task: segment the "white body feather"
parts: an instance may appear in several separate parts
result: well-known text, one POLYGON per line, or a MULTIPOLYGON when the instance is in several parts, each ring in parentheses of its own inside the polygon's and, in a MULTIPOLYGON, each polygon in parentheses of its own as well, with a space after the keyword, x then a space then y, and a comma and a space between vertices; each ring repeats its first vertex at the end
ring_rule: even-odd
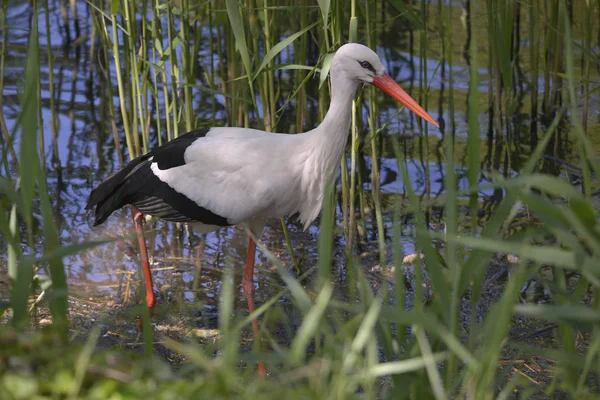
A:
MULTIPOLYGON (((246 223, 255 234, 259 235, 263 228, 265 219, 298 213, 305 229, 318 215, 321 209, 326 186, 333 183, 346 143, 349 129, 351 105, 359 80, 353 73, 362 73, 363 68, 357 65, 356 59, 368 59, 383 74, 383 67, 375 53, 362 45, 346 45, 336 53, 331 65, 331 78, 332 98, 329 111, 321 124, 312 131, 299 134, 276 134, 252 129, 236 128, 212 128, 204 138, 200 138, 187 148, 184 155, 186 165, 160 171, 157 163, 153 163, 151 167, 154 174, 162 181, 210 211, 225 218, 232 224, 246 223)), ((200 230, 206 232, 218 229, 218 226, 200 224, 200 230)), ((359 79, 368 82, 368 77, 359 79)))

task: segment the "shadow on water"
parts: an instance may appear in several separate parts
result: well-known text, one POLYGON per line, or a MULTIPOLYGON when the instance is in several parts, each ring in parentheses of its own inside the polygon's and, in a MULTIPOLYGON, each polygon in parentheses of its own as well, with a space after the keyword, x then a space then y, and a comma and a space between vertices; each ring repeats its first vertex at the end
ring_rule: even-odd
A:
MULTIPOLYGON (((121 132, 121 117, 111 118, 109 102, 118 107, 114 68, 98 48, 91 21, 93 10, 87 2, 76 2, 77 18, 64 17, 64 2, 51 1, 50 31, 46 31, 45 14, 40 12, 40 43, 52 42, 53 70, 48 70, 48 55, 42 45, 41 83, 44 155, 58 228, 64 245, 102 237, 131 238, 134 233, 128 210, 119 211, 102 227, 93 230, 84 205, 92 187, 110 172, 117 170, 127 149, 122 140, 116 147, 112 132, 121 132), (49 75, 54 77, 52 100, 49 84, 49 75)), ((441 34, 431 34, 429 48, 441 58, 426 60, 426 70, 432 115, 441 121, 441 130, 424 136, 416 117, 398 109, 391 100, 380 98, 379 126, 387 124, 380 145, 381 189, 384 195, 386 244, 391 251, 392 204, 406 202, 406 188, 391 150, 391 138, 399 138, 412 187, 425 202, 431 229, 443 230, 446 162, 441 145, 446 134, 456 138, 458 190, 466 190, 468 186, 465 169, 467 128, 466 93, 469 86, 469 59, 456 54, 452 65, 441 54, 441 34), (448 105, 450 75, 452 79, 455 111, 451 116, 448 105)), ((156 328, 170 330, 182 336, 189 334, 190 325, 208 332, 216 327, 222 270, 227 261, 235 264, 236 282, 241 280, 241 264, 245 257, 247 236, 239 229, 228 228, 203 236, 188 228, 158 221, 150 224, 150 246, 156 287, 159 293, 156 328)), ((488 64, 485 56, 481 63, 479 92, 490 104, 479 116, 482 141, 480 182, 487 182, 493 174, 514 176, 526 160, 540 133, 547 130, 554 116, 553 111, 560 97, 556 92, 557 79, 532 74, 530 60, 523 56, 515 59, 513 94, 499 90, 496 67, 488 64), (540 112, 530 102, 539 97, 545 102, 540 112)), ((105 338, 113 338, 115 343, 133 343, 137 336, 137 325, 133 320, 139 283, 137 251, 132 241, 119 239, 104 246, 68 257, 65 261, 71 292, 71 314, 76 322, 73 329, 83 335, 92 323, 101 320, 105 327, 105 338)), ((18 116, 27 39, 32 14, 29 4, 15 4, 8 8, 9 33, 2 99, 2 112, 10 132, 18 116)), ((410 24, 401 18, 380 35, 384 44, 377 49, 392 77, 417 94, 423 59, 415 56, 418 51, 410 24)), ((368 211, 363 222, 367 230, 359 236, 358 251, 366 275, 375 288, 394 276, 378 262, 375 215, 368 211)), ((568 134, 570 123, 565 116, 549 147, 549 153, 542 166, 545 172, 560 175, 562 165, 554 160, 572 159, 576 152, 568 134)), ((216 110, 213 106, 214 95, 198 90, 193 93, 198 126, 226 123, 229 117, 224 96, 217 95, 216 110)), ((298 223, 288 221, 293 247, 302 266, 307 270, 316 264, 317 223, 304 232, 298 223)), ((267 258, 259 253, 256 273, 257 301, 261 303, 283 290, 283 284, 267 258)), ((487 312, 508 272, 506 260, 500 255, 488 273, 486 300, 482 301, 480 318, 487 312)), ((274 221, 266 227, 262 240, 291 269, 291 259, 279 221, 274 221)), ((348 297, 343 237, 336 235, 334 273, 338 298, 348 297)), ((481 225, 503 198, 503 191, 490 189, 479 193, 479 209, 476 216, 481 225)), ((402 248, 406 255, 417 252, 412 215, 406 214, 403 220, 402 248)), ((372 161, 365 150, 359 164, 364 193, 369 193, 372 161)), ((283 111, 279 132, 295 132, 296 123, 293 106, 283 111)), ((319 106, 315 97, 308 99, 305 127, 316 126, 319 106)), ((299 316, 289 315, 288 298, 283 295, 272 313, 285 314, 293 327, 299 323, 299 316)), ((596 122, 600 107, 600 91, 589 94, 590 111, 596 122)), ((202 66, 218 61, 202 43, 197 56, 202 66)), ((315 65, 319 59, 319 49, 312 43, 306 48, 308 65, 315 65)), ((543 289, 533 282, 523 290, 525 296, 544 296, 543 289)), ((412 267, 407 267, 407 306, 412 302, 412 267)), ((470 33, 458 28, 453 41, 464 42, 467 49, 470 33)), ((517 38, 512 52, 518 55, 529 43, 517 38)), ((598 125, 594 122, 588 126, 592 141, 598 143, 598 125)), ((241 290, 236 297, 238 312, 247 310, 241 290)), ((318 79, 307 81, 306 92, 317 93, 318 79)), ((279 71, 278 79, 292 85, 289 73, 279 71)), ((369 118, 366 104, 358 116, 365 121, 369 118)), ((277 61, 283 63, 295 55, 282 53, 277 61)), ((279 325, 274 332, 282 338, 289 337, 279 325)), ((465 202, 461 216, 466 220, 471 219, 465 202)), ((437 21, 436 8, 432 7, 431 21, 437 21)), ((361 133, 365 147, 368 124, 361 133)), ((197 81, 204 83, 203 71, 198 71, 197 81)), ((311 288, 313 276, 304 282, 311 288)), ((342 215, 338 207, 338 222, 340 226, 342 215)), ((518 25, 514 29, 519 32, 526 27, 518 25)), ((162 107, 159 101, 150 108, 162 107)))

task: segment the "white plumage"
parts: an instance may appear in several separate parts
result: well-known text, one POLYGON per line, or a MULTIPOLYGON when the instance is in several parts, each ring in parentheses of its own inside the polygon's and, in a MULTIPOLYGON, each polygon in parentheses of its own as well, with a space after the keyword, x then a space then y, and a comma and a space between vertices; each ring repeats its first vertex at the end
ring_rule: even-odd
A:
MULTIPOLYGON (((370 83, 389 94, 418 115, 437 126, 436 122, 386 74, 382 63, 373 51, 361 44, 348 44, 341 47, 333 57, 330 70, 331 84, 331 104, 326 116, 320 125, 311 131, 294 135, 269 133, 253 129, 235 128, 220 128, 202 129, 188 133, 133 161, 122 170, 105 180, 91 193, 88 207, 96 207, 96 225, 101 223, 115 210, 127 204, 133 205, 134 217, 142 251, 146 281, 146 302, 151 309, 155 302, 142 228, 142 213, 156 215, 167 220, 196 223, 201 231, 208 232, 224 226, 244 223, 259 237, 266 219, 298 213, 305 228, 317 217, 321 209, 326 187, 333 183, 347 141, 350 124, 351 104, 359 82, 370 83)), ((245 275, 242 283, 250 311, 254 311, 252 275, 256 245, 250 237, 245 275)), ((253 321, 254 334, 258 334, 257 322, 253 321)))

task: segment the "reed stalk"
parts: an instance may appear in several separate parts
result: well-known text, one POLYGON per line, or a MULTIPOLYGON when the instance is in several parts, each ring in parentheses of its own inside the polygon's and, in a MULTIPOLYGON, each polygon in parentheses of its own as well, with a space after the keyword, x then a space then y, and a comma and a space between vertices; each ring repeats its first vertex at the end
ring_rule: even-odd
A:
MULTIPOLYGON (((419 95, 420 103, 427 110, 428 98, 428 40, 427 31, 429 15, 428 4, 425 2, 421 2, 421 13, 424 25, 423 29, 419 29, 420 46, 420 51, 419 56, 420 60, 419 77, 419 95)), ((429 219, 429 208, 431 196, 430 150, 429 147, 429 126, 421 119, 417 119, 416 125, 419 126, 424 135, 419 138, 421 146, 425 147, 421 155, 425 174, 424 178, 425 180, 424 190, 426 199, 425 206, 427 208, 426 215, 429 219)))
MULTIPOLYGON (((160 23, 161 13, 160 15, 158 0, 150 1, 151 11, 145 11, 151 13, 151 20, 150 24, 151 36, 155 44, 150 46, 151 52, 150 61, 159 67, 162 63, 162 31, 160 23), (157 41, 160 43, 157 46, 157 41)), ((155 108, 155 119, 158 146, 163 145, 163 136, 160 94, 161 93, 159 79, 165 73, 158 70, 160 68, 152 68, 147 64, 145 67, 152 70, 152 81, 154 85, 152 89, 152 97, 155 108)), ((165 129, 170 133, 169 118, 169 113, 165 111, 165 129)), ((163 91, 163 105, 167 105, 168 99, 165 92, 163 91)), ((144 2, 144 9, 147 9, 147 2, 144 2)), ((148 111, 148 118, 150 118, 150 114, 148 111)), ((166 85, 162 85, 164 90, 166 85)))
MULTIPOLYGON (((48 2, 44 2, 44 9, 46 32, 46 43, 48 62, 48 81, 49 103, 51 114, 50 128, 53 140, 53 161, 57 163, 59 159, 58 148, 58 118, 55 99, 54 68, 54 59, 51 35, 48 33, 51 32, 50 13, 48 2)), ((45 150, 42 146, 42 152, 45 150)))
POLYGON ((191 36, 189 28, 190 24, 190 4, 189 0, 183 0, 181 6, 181 14, 179 19, 180 23, 180 29, 179 38, 181 43, 182 65, 182 70, 181 75, 183 79, 181 85, 183 93, 183 99, 185 122, 186 133, 192 131, 194 127, 192 122, 192 118, 194 113, 192 102, 192 87, 194 62, 192 58, 191 52, 194 48, 189 40, 191 36))
MULTIPOLYGON (((150 150, 150 130, 152 122, 152 113, 150 109, 150 103, 153 96, 149 92, 151 83, 150 76, 151 69, 148 61, 150 58, 150 51, 147 44, 153 39, 149 35, 150 29, 148 25, 147 17, 150 12, 148 8, 148 0, 144 0, 141 4, 139 13, 141 17, 139 47, 138 54, 139 82, 140 97, 139 102, 140 126, 144 147, 144 153, 150 150)), ((158 136, 161 136, 161 131, 157 130, 158 136)), ((157 92, 157 87, 152 91, 157 92)))
POLYGON ((531 4, 528 8, 528 18, 530 47, 531 81, 531 115, 530 138, 530 144, 533 149, 537 146, 538 109, 539 87, 538 81, 539 77, 539 48, 540 36, 539 17, 540 9, 539 0, 531 0, 531 4))
POLYGON ((137 153, 132 136, 131 126, 129 122, 129 115, 127 111, 125 88, 122 73, 120 56, 119 39, 117 21, 117 9, 113 8, 111 11, 112 39, 112 50, 118 89, 121 114, 123 121, 123 128, 125 132, 125 137, 129 154, 131 159, 135 158, 137 153))
MULTIPOLYGON (((560 392, 571 397, 594 396, 600 346, 600 298, 598 211, 592 200, 598 172, 592 111, 599 62, 593 51, 598 2, 531 0, 518 4, 508 1, 466 2, 464 24, 458 23, 459 6, 408 2, 319 0, 313 7, 259 0, 208 2, 197 6, 188 0, 165 4, 156 0, 137 3, 112 2, 110 12, 90 1, 92 32, 100 38, 89 51, 114 61, 97 69, 102 92, 120 162, 119 141, 125 135, 130 158, 161 139, 163 129, 170 141, 182 130, 224 121, 235 126, 264 126, 268 130, 305 130, 324 117, 328 102, 326 75, 329 52, 342 44, 346 35, 374 47, 385 43, 400 17, 415 26, 420 62, 418 91, 425 108, 439 81, 426 67, 441 49, 440 119, 444 130, 438 162, 444 165, 442 195, 446 232, 430 229, 427 213, 435 200, 430 188, 423 199, 408 170, 412 149, 383 134, 386 114, 372 91, 365 92, 369 115, 364 122, 358 96, 353 111, 350 167, 344 158, 341 190, 349 297, 334 290, 336 192, 327 192, 319 225, 318 262, 296 278, 266 247, 260 250, 276 270, 268 298, 254 314, 232 319, 236 300, 234 265, 226 260, 219 295, 219 336, 214 342, 160 343, 189 360, 183 371, 164 375, 164 368, 142 368, 149 359, 130 359, 131 369, 117 364, 122 349, 95 358, 96 335, 81 349, 52 347, 48 371, 39 365, 34 341, 26 341, 27 357, 15 356, 25 368, 10 369, 0 363, 0 390, 18 399, 15 389, 31 388, 32 396, 79 397, 128 393, 134 386, 137 396, 166 397, 212 393, 222 397, 299 398, 316 397, 413 398, 527 398, 560 392), (553 147, 580 158, 584 192, 558 177, 536 172, 542 158, 553 147), (354 243, 363 251, 355 230, 364 228, 370 202, 375 210, 371 230, 377 230, 379 262, 383 267, 392 251, 394 273, 377 275, 369 261, 361 264, 352 254, 354 243), (406 195, 384 194, 393 206, 387 211, 380 186, 380 157, 388 157, 386 142, 390 142, 406 195), (554 327, 552 347, 515 339, 513 327, 523 319, 554 327), (262 336, 271 342, 271 348, 240 351, 239 338, 253 317, 264 321, 262 336), (481 168, 481 110, 490 106, 494 136, 487 146, 497 159, 487 168, 481 168), (552 377, 533 384, 511 360, 516 353, 520 360, 551 360, 544 371, 552 377), (410 269, 403 262, 407 228, 414 232, 413 243, 426 256, 410 269), (521 30, 529 35, 529 74, 522 80, 518 40, 521 30), (489 190, 502 194, 487 221, 476 217, 489 190), (277 366, 266 380, 257 379, 249 366, 260 359, 277 366), (319 89, 312 72, 285 66, 292 59, 299 64, 315 63, 323 68, 319 89), (371 196, 362 191, 363 157, 372 159, 371 196), (458 56, 467 42, 468 89, 463 89, 458 56), (539 283, 548 299, 532 301, 524 291, 530 281, 539 283), (535 223, 514 234, 511 229, 524 209, 535 223), (209 90, 198 87, 198 60, 209 63, 203 77, 209 90), (115 75, 122 121, 116 122, 113 98, 115 75), (469 187, 457 186, 462 155, 469 187), (500 253, 520 256, 520 264, 504 266, 500 253), (488 172, 502 168, 519 168, 517 177, 488 172), (392 243, 385 243, 386 211, 394 214, 389 219, 392 243), (532 147, 518 146, 519 132, 529 136, 532 147), (478 89, 481 78, 490 81, 488 97, 478 89), (362 149, 359 134, 365 125, 371 131, 362 149), (286 338, 270 333, 272 326, 285 326, 286 338), (295 101, 298 113, 290 118, 286 107, 295 101), (546 130, 537 138, 537 112, 546 130), (519 28, 519 16, 527 16, 529 28, 519 28), (194 107, 206 105, 209 110, 196 117, 194 107), (530 128, 517 117, 529 113, 530 128), (119 370, 121 380, 103 376, 119 370), (465 111, 466 126, 455 119, 465 111), (205 378, 189 381, 190 374, 205 378)), ((52 25, 48 4, 44 4, 45 19, 39 19, 37 3, 33 5, 22 88, 10 73, 14 46, 6 1, 0 9, 3 25, 0 55, 2 117, 4 174, 0 174, 0 243, 7 246, 6 266, 10 291, 0 307, 15 328, 0 325, 0 344, 6 344, 5 331, 16 344, 31 331, 32 293, 47 306, 64 342, 68 331, 67 277, 62 260, 96 245, 92 242, 63 245, 48 193, 64 193, 45 174, 41 125, 48 116, 41 107, 50 107, 53 141, 58 137, 62 80, 48 76, 50 102, 40 96, 43 81, 38 24, 52 25), (49 277, 52 285, 40 291, 38 275, 49 277), (15 97, 18 101, 18 117, 8 113, 15 97), (17 95, 3 91, 18 86, 17 95), (20 166, 16 172, 8 158, 20 166)), ((424 134, 421 153, 428 187, 435 183, 427 126, 410 117, 424 134)), ((88 31, 65 19, 65 40, 72 41, 88 31)), ((152 331, 146 309, 144 339, 146 353, 153 351, 152 331)), ((54 36, 45 40, 51 76, 56 55, 54 36)), ((78 15, 73 2, 60 5, 66 17, 78 15)), ((98 134, 98 150, 111 139, 98 134)), ((8 352, 18 352, 24 345, 6 346, 8 352)), ((174 289, 182 281, 174 276, 169 282, 174 289)), ((283 224, 288 248, 292 242, 283 224)))
POLYGON ((589 1, 584 4, 585 10, 585 20, 583 30, 584 30, 583 34, 582 73, 583 86, 582 91, 583 98, 582 121, 583 129, 587 134, 588 128, 588 121, 590 98, 590 57, 592 45, 592 15, 594 14, 593 3, 589 1))
MULTIPOLYGON (((0 96, 0 128, 6 147, 10 152, 13 162, 17 171, 19 170, 17 153, 14 148, 12 141, 5 119, 2 104, 3 106, 3 100, 0 96)), ((6 29, 2 29, 2 43, 0 43, 0 91, 4 94, 4 74, 6 62, 8 34, 9 30, 5 28, 6 29)), ((3 27, 7 27, 7 22, 8 2, 3 2, 0 11, 1 15, 0 16, 1 23, 3 27)))
POLYGON ((142 154, 142 147, 143 146, 146 153, 148 147, 140 144, 140 136, 139 121, 141 120, 139 112, 140 101, 139 78, 139 69, 137 55, 137 46, 136 42, 137 36, 137 26, 135 18, 136 13, 137 3, 131 2, 125 2, 122 6, 123 11, 121 15, 127 34, 124 35, 123 46, 123 57, 125 69, 128 77, 125 92, 127 96, 128 104, 129 119, 131 123, 130 131, 134 149, 134 153, 130 154, 130 160, 142 154))
MULTIPOLYGON (((168 137, 169 140, 179 137, 179 124, 180 118, 178 102, 178 93, 177 93, 179 82, 178 65, 178 63, 175 46, 174 20, 172 10, 169 5, 167 8, 167 28, 168 50, 169 48, 168 56, 170 71, 170 75, 168 78, 170 83, 169 86, 171 90, 171 101, 167 103, 167 98, 165 98, 165 104, 170 104, 166 109, 171 110, 173 122, 172 123, 172 137, 168 137)), ((167 85, 167 81, 165 80, 163 85, 167 85)))
MULTIPOLYGON (((368 92, 369 104, 369 109, 368 124, 370 132, 371 162, 372 160, 371 171, 371 193, 375 211, 378 241, 379 257, 380 263, 383 267, 386 263, 385 231, 382 211, 380 183, 379 158, 378 150, 380 146, 379 139, 379 134, 377 130, 377 124, 378 108, 375 95, 375 91, 372 87, 368 92)), ((367 43, 370 48, 375 48, 376 44, 376 36, 373 30, 371 21, 373 14, 377 15, 377 13, 372 13, 370 9, 374 8, 377 12, 377 2, 367 1, 365 4, 365 19, 367 34, 367 43)))
MULTIPOLYGON (((106 63, 108 62, 109 58, 108 52, 112 45, 104 17, 100 15, 96 17, 92 14, 94 25, 97 26, 97 31, 101 32, 100 36, 102 53, 102 60, 106 63)), ((110 101, 108 102, 108 107, 113 137, 113 143, 117 154, 118 160, 120 166, 124 165, 124 158, 121 150, 119 133, 116 124, 116 114, 114 102, 110 101)), ((111 71, 110 66, 105 64, 101 66, 103 70, 104 77, 103 79, 106 83, 106 96, 111 99, 113 98, 113 83, 110 71, 111 71)))
MULTIPOLYGON (((352 259, 352 251, 354 244, 354 235, 356 227, 356 210, 355 205, 357 185, 356 178, 356 174, 358 151, 359 142, 357 116, 357 101, 353 98, 351 116, 352 119, 351 124, 351 156, 349 174, 350 172, 348 200, 348 225, 346 235, 346 251, 348 260, 352 259)), ((349 42, 355 42, 357 38, 358 21, 356 15, 356 0, 352 0, 350 8, 351 12, 349 27, 349 42)), ((341 162, 346 165, 347 161, 344 156, 341 162)))

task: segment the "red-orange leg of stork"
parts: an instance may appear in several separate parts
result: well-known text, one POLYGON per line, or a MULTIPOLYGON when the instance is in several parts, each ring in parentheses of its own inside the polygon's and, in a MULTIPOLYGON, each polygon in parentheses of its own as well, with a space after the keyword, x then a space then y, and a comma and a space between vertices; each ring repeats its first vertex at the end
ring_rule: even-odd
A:
MULTIPOLYGON (((143 273, 145 285, 146 305, 148 307, 150 316, 152 317, 154 307, 156 303, 156 299, 154 294, 152 277, 149 264, 147 247, 143 231, 143 221, 144 217, 140 210, 132 204, 131 206, 132 216, 136 229, 142 261, 143 273)), ((140 328, 142 325, 142 319, 140 316, 140 328)))
MULTIPOLYGON (((249 238, 248 251, 244 275, 242 281, 242 286, 246 300, 247 300, 249 312, 252 314, 255 310, 254 293, 254 286, 253 277, 256 248, 256 244, 252 238, 249 238)), ((254 318, 252 321, 253 332, 255 341, 258 341, 259 330, 258 321, 254 318)), ((259 361, 258 366, 258 372, 262 377, 266 377, 266 369, 263 363, 259 361)), ((261 348, 259 340, 256 344, 257 348, 261 348)))

